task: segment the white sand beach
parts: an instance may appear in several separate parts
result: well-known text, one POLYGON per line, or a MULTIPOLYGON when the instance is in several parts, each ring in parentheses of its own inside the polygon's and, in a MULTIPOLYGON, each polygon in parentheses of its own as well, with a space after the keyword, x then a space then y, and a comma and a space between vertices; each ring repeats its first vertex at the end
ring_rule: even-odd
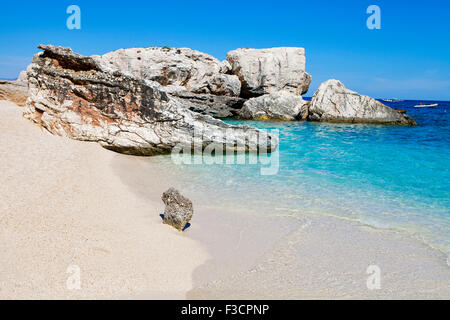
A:
MULTIPOLYGON (((96 143, 89 143, 53 136, 22 117, 22 109, 10 102, 0 101, 0 144, 1 148, 0 167, 0 299, 31 299, 140 298, 143 292, 146 298, 184 298, 187 291, 193 288, 192 273, 209 257, 200 244, 172 228, 162 224, 159 214, 163 209, 163 203, 137 197, 113 174, 110 164, 118 154, 106 150, 96 143), (66 272, 71 264, 80 268, 81 289, 68 290, 66 283, 71 274, 66 272)), ((156 180, 150 183, 158 184, 156 180)))

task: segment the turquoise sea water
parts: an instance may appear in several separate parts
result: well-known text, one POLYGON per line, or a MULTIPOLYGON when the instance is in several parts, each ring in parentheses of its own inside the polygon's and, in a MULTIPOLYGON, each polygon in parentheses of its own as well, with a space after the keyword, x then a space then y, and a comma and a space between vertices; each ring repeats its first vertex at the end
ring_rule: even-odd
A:
MULTIPOLYGON (((232 206, 237 214, 242 210, 258 214, 286 216, 328 214, 357 220, 374 227, 401 230, 413 235, 450 255, 450 102, 439 102, 438 108, 428 109, 412 108, 420 101, 404 101, 395 103, 382 102, 392 107, 405 109, 420 125, 413 127, 391 126, 365 124, 343 124, 329 123, 244 121, 259 128, 279 130, 279 172, 275 175, 260 175, 260 165, 207 164, 174 165, 168 156, 159 159, 168 168, 167 173, 175 176, 192 195, 207 196, 209 204, 218 208, 232 206)), ((239 124, 244 122, 230 119, 229 123, 239 124)))

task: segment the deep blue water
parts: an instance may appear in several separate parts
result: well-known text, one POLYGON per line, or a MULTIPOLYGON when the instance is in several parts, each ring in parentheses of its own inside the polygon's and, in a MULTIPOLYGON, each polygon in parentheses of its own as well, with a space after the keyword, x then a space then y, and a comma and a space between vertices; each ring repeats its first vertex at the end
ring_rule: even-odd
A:
MULTIPOLYGON (((437 108, 416 109, 412 107, 422 101, 407 101, 392 103, 382 101, 390 107, 403 109, 419 123, 416 127, 391 126, 367 124, 349 124, 298 122, 275 122, 245 121, 245 123, 264 129, 278 129, 280 134, 279 155, 279 172, 275 175, 260 175, 260 166, 247 164, 243 165, 192 165, 174 166, 168 157, 162 158, 170 174, 176 175, 178 180, 194 194, 207 195, 210 203, 216 207, 233 207, 236 211, 243 210, 274 215, 305 215, 328 214, 355 219, 375 227, 402 230, 418 237, 449 254, 450 248, 450 102, 440 102, 437 108)), ((243 121, 231 120, 230 123, 244 123, 243 121)))

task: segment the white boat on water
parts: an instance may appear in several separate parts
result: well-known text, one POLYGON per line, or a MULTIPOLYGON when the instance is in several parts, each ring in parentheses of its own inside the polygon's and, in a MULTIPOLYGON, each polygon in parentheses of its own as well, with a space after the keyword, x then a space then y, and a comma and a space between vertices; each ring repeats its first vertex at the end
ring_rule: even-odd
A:
POLYGON ((414 108, 429 108, 436 107, 439 105, 436 103, 434 104, 423 104, 415 105, 414 108))

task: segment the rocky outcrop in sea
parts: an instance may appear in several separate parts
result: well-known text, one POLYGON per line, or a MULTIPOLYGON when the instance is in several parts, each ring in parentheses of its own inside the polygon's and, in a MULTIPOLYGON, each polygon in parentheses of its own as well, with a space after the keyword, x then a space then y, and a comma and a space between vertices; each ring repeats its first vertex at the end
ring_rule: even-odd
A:
MULTIPOLYGON (((225 150, 239 150, 243 151, 265 149, 270 152, 276 148, 277 140, 272 136, 250 126, 236 126, 227 124, 210 116, 191 111, 181 101, 167 93, 159 82, 148 78, 107 66, 100 58, 87 57, 75 53, 69 48, 46 45, 39 45, 43 51, 34 56, 32 63, 27 69, 29 92, 26 109, 24 115, 52 133, 80 140, 97 142, 106 148, 122 153, 138 155, 152 155, 169 153, 175 147, 192 145, 194 137, 200 134, 202 139, 200 147, 204 148, 212 144, 221 147, 225 150)), ((196 81, 188 86, 202 92, 211 86, 202 88, 196 81)), ((223 81, 223 88, 226 92, 227 81, 223 81)), ((228 88, 231 93, 233 88, 228 88)))
MULTIPOLYGON (((106 148, 124 153, 138 155, 152 155, 168 153, 174 148, 180 146, 191 146, 196 133, 202 135, 202 148, 212 144, 235 150, 275 149, 278 143, 274 137, 250 126, 234 126, 221 122, 219 118, 235 118, 253 120, 360 122, 403 125, 416 125, 415 121, 402 112, 389 108, 378 101, 345 88, 338 80, 330 80, 322 84, 314 95, 310 103, 301 97, 309 88, 311 77, 305 70, 305 50, 301 48, 239 49, 228 52, 226 61, 220 61, 207 54, 186 48, 179 49, 155 47, 122 49, 105 54, 88 57, 74 53, 70 48, 40 45, 43 52, 36 54, 31 65, 27 68, 28 98, 24 115, 52 133, 86 141, 96 141, 106 148)), ((26 96, 26 83, 23 72, 18 81, 0 83, 0 98, 11 100, 21 104, 26 96)))
POLYGON ((378 123, 400 125, 416 125, 417 123, 403 112, 391 108, 374 99, 364 95, 359 94, 346 88, 340 81, 332 79, 321 84, 319 88, 312 98, 309 108, 308 115, 308 119, 312 121, 344 122, 373 123, 378 123))

